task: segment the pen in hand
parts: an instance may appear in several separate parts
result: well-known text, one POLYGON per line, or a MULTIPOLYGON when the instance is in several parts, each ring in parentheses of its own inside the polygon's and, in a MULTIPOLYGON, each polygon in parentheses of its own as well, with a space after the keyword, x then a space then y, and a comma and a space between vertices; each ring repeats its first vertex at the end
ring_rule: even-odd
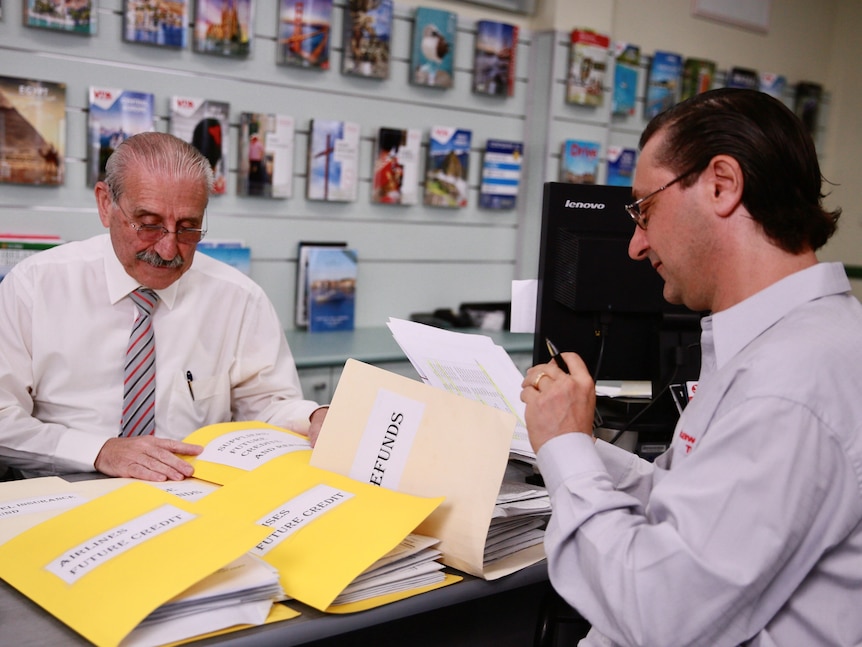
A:
MULTIPOLYGON (((566 363, 561 356, 560 352, 550 339, 546 337, 546 345, 552 358, 560 369, 568 375, 570 372, 566 363)), ((598 409, 594 409, 594 415, 593 428, 596 429, 602 425, 603 421, 598 409)))
POLYGON ((192 386, 193 378, 191 371, 186 371, 186 377, 187 383, 190 394, 193 401, 195 400, 195 398, 192 386))
POLYGON ((559 351, 550 339, 546 338, 546 345, 548 349, 551 356, 554 360, 557 365, 564 373, 569 374, 569 370, 567 365, 561 356, 559 351))

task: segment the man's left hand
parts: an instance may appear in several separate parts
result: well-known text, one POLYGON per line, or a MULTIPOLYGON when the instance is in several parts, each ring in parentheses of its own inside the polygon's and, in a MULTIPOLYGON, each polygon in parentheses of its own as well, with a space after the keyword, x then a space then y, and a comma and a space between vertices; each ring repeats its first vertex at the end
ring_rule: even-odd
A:
POLYGON ((310 426, 307 434, 313 448, 316 443, 318 437, 323 423, 329 407, 321 407, 313 412, 310 417, 310 426))

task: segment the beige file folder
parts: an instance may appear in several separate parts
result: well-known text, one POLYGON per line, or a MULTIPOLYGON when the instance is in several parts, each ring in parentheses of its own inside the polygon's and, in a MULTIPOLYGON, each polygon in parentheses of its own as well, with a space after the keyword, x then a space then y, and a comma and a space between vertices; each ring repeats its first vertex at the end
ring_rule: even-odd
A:
POLYGON ((444 564, 478 577, 495 579, 544 559, 543 546, 532 546, 484 567, 483 562, 484 545, 509 456, 510 445, 516 422, 514 415, 352 359, 346 362, 322 430, 311 457, 311 465, 419 496, 445 496, 443 504, 417 529, 418 533, 439 538, 444 564))

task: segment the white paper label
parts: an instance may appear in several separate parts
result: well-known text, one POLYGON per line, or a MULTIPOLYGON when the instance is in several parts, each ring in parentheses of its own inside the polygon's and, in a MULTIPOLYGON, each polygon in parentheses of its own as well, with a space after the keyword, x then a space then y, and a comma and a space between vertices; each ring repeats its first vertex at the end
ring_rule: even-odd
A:
POLYGON ((105 531, 68 550, 64 554, 48 563, 45 568, 69 584, 73 584, 82 577, 113 558, 193 519, 198 516, 171 505, 164 505, 152 511, 132 519, 125 523, 105 531))
POLYGON ((313 487, 275 509, 257 521, 258 525, 263 525, 272 529, 272 533, 253 549, 249 551, 259 556, 265 555, 306 525, 353 497, 353 493, 326 485, 321 484, 313 487))
POLYGON ((67 493, 46 495, 4 502, 0 502, 0 519, 12 517, 50 510, 70 508, 86 501, 87 499, 77 494, 67 493))
POLYGON ((230 466, 249 471, 277 457, 291 452, 310 449, 311 445, 306 438, 294 436, 274 429, 261 428, 259 429, 245 429, 224 434, 207 445, 199 456, 199 460, 230 466))
POLYGON ((349 474, 353 479, 398 490, 403 472, 415 440, 425 408, 425 404, 385 389, 379 389, 375 401, 349 474))

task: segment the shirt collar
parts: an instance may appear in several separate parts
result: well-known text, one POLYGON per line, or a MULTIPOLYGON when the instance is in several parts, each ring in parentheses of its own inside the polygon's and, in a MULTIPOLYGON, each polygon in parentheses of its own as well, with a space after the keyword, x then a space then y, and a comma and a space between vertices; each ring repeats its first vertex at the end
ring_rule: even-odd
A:
POLYGON ((841 263, 820 263, 790 275, 726 310, 710 315, 707 325, 712 327, 716 368, 720 368, 754 339, 797 307, 822 297, 849 292, 850 284, 841 263))
MULTIPOLYGON (((104 268, 109 299, 111 304, 115 304, 142 285, 137 280, 130 276, 120 262, 115 253, 109 235, 105 234, 103 238, 104 252, 104 268)), ((161 301, 168 309, 172 309, 178 290, 179 279, 166 288, 154 291, 159 295, 161 301)))

